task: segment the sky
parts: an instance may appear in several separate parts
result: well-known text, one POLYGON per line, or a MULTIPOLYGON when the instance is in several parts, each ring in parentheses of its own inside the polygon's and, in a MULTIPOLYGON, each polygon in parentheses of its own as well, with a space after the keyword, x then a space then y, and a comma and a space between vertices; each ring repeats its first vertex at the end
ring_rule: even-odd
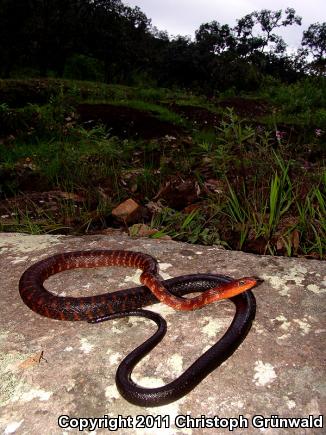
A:
POLYGON ((296 14, 302 17, 302 26, 294 25, 279 29, 275 32, 284 38, 290 50, 300 47, 303 31, 307 29, 309 25, 318 22, 322 23, 326 21, 326 0, 211 0, 123 0, 123 3, 132 7, 138 6, 159 30, 167 30, 170 36, 183 35, 189 35, 193 40, 195 32, 201 24, 215 20, 222 24, 228 24, 232 27, 236 25, 236 20, 254 11, 259 11, 263 9, 277 10, 282 9, 284 12, 287 7, 291 7, 296 10, 296 14))

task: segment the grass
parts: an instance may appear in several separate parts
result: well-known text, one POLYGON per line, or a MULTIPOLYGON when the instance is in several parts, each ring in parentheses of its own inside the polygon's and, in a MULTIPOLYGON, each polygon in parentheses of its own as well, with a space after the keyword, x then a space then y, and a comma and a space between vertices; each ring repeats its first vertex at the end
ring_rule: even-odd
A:
POLYGON ((273 80, 269 83, 263 84, 262 89, 260 93, 261 97, 268 99, 277 109, 273 114, 265 117, 265 122, 270 125, 277 124, 288 124, 300 126, 304 129, 311 127, 326 129, 326 83, 325 78, 310 77, 293 84, 287 85, 273 80))
POLYGON ((176 113, 171 111, 164 107, 160 105, 148 102, 149 101, 135 100, 127 100, 123 101, 105 101, 106 104, 112 104, 117 106, 128 107, 138 110, 151 113, 157 118, 163 121, 169 122, 175 125, 185 126, 186 122, 184 118, 176 113))
POLYGON ((325 257, 326 241, 326 208, 325 183, 326 171, 324 171, 318 185, 311 188, 304 199, 298 193, 288 174, 290 163, 286 163, 274 152, 275 162, 280 167, 280 175, 277 171, 269 180, 269 191, 257 198, 251 198, 243 188, 242 194, 239 198, 232 187, 228 185, 229 189, 228 200, 226 204, 225 211, 233 228, 236 227, 240 229, 239 242, 239 248, 242 248, 250 231, 254 234, 255 240, 262 237, 265 241, 265 253, 277 254, 277 246, 286 249, 286 254, 290 256, 297 253, 299 242, 302 254, 307 255, 312 252, 317 253, 320 258, 325 257))
POLYGON ((5 101, 0 101, 0 119, 3 125, 15 132, 12 138, 0 141, 0 208, 2 215, 14 213, 10 219, 0 218, 0 231, 21 231, 34 234, 45 233, 85 233, 115 225, 111 212, 114 207, 129 196, 144 205, 150 201, 157 202, 157 210, 150 216, 145 216, 143 220, 158 231, 150 237, 167 236, 192 243, 218 244, 231 248, 261 253, 294 256, 304 255, 322 259, 326 257, 326 174, 323 150, 325 143, 325 80, 320 83, 313 79, 292 85, 271 84, 259 93, 277 107, 269 117, 253 119, 251 123, 242 119, 231 110, 221 111, 213 102, 190 93, 165 89, 133 88, 86 82, 50 80, 44 81, 0 81, 0 95, 10 95, 5 101), (169 137, 148 140, 114 137, 102 124, 86 130, 75 116, 75 105, 86 101, 96 103, 101 102, 148 112, 159 119, 184 128, 186 137, 177 138, 169 137), (178 106, 187 105, 209 109, 223 117, 217 126, 197 127, 169 108, 168 102, 178 106), (25 177, 35 176, 46 191, 53 189, 66 194, 57 200, 54 209, 43 209, 37 201, 30 200, 21 181, 25 177), (181 184, 184 180, 195 182, 196 194, 186 209, 188 191, 180 199, 182 206, 175 210, 170 206, 168 197, 152 200, 176 177, 181 184), (33 87, 41 103, 25 104, 26 95, 31 95, 33 87), (12 198, 20 199, 15 205, 9 205, 12 198))
POLYGON ((198 243, 206 245, 218 244, 219 245, 226 245, 226 242, 221 241, 218 230, 217 231, 215 216, 211 215, 210 217, 205 216, 200 209, 193 210, 189 213, 185 213, 168 208, 165 208, 153 218, 151 224, 151 228, 161 228, 155 234, 150 237, 155 238, 160 238, 167 235, 176 240, 182 240, 191 243, 198 243))

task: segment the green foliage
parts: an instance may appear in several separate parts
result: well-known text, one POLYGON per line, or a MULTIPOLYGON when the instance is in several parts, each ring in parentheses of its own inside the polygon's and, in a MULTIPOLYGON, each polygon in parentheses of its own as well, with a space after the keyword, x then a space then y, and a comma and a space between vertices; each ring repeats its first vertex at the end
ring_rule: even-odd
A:
POLYGON ((242 55, 247 55, 248 54, 253 55, 256 50, 263 52, 265 48, 271 44, 274 44, 271 52, 278 53, 282 53, 285 51, 286 45, 282 38, 278 35, 272 32, 281 27, 296 24, 301 25, 302 18, 295 15, 295 11, 292 7, 285 10, 286 17, 282 20, 282 10, 273 11, 265 9, 248 14, 240 20, 237 20, 236 32, 240 38, 239 49, 242 55), (262 33, 257 35, 254 34, 254 30, 258 25, 262 33))
POLYGON ((18 80, 0 80, 0 100, 3 112, 15 108, 25 108, 30 104, 39 106, 43 106, 49 103, 50 99, 57 98, 58 103, 62 102, 66 105, 82 102, 89 103, 112 103, 129 105, 132 107, 156 112, 167 113, 168 109, 159 104, 174 101, 181 105, 192 105, 214 109, 213 105, 208 103, 203 96, 179 90, 173 90, 165 88, 133 87, 121 85, 109 85, 104 83, 73 80, 61 80, 53 79, 39 80, 35 79, 25 80, 18 80), (146 106, 146 103, 153 105, 146 106))
POLYGON ((198 243, 206 245, 216 244, 225 245, 225 243, 220 240, 220 237, 216 227, 216 223, 212 217, 208 218, 198 209, 196 209, 189 213, 178 212, 169 208, 165 208, 152 219, 151 226, 153 228, 160 228, 160 230, 151 237, 158 238, 168 235, 174 239, 185 241, 191 243, 198 243))
POLYGON ((253 127, 246 125, 244 121, 237 116, 232 109, 227 109, 224 114, 224 117, 216 131, 210 130, 203 130, 194 134, 194 138, 197 145, 192 151, 192 155, 197 156, 205 154, 206 163, 212 167, 217 176, 226 177, 231 160, 241 164, 238 157, 239 151, 243 152, 244 148, 248 147, 248 145, 256 144, 258 150, 262 141, 265 145, 265 138, 260 136, 253 127))
POLYGON ((11 119, 12 117, 12 113, 7 103, 0 103, 0 132, 4 133, 9 129, 10 131, 10 127, 13 122, 11 119))
POLYGON ((0 113, 3 114, 7 114, 9 110, 9 107, 7 103, 1 103, 0 106, 0 113))
POLYGON ((326 127, 326 116, 325 112, 326 102, 326 79, 322 77, 310 77, 289 85, 270 79, 270 78, 263 83, 260 91, 263 98, 270 100, 275 107, 273 113, 264 117, 266 123, 277 130, 277 125, 295 125, 299 132, 300 128, 305 139, 310 138, 311 141, 313 136, 312 132, 316 129, 320 129, 324 130, 326 127))
POLYGON ((269 215, 267 235, 271 235, 272 233, 280 223, 280 219, 284 213, 288 210, 293 200, 291 196, 291 190, 284 190, 284 180, 281 180, 277 174, 271 180, 270 194, 269 203, 269 215))
MULTIPOLYGON (((0 77, 61 77, 85 80, 98 80, 108 83, 117 83, 129 85, 175 86, 194 89, 213 95, 232 87, 238 91, 244 90, 249 91, 258 88, 263 74, 273 74, 287 80, 287 76, 297 78, 307 62, 305 49, 295 59, 285 54, 286 42, 275 32, 282 27, 300 24, 301 20, 292 8, 274 11, 265 9, 253 12, 238 20, 235 27, 215 21, 201 24, 196 33, 195 42, 189 37, 179 36, 170 39, 166 32, 158 31, 151 24, 151 20, 137 7, 131 7, 119 0, 96 1, 81 0, 65 3, 60 0, 20 2, 15 8, 10 0, 2 0, 0 8, 0 77)), ((310 25, 304 36, 303 45, 323 58, 324 23, 310 25)))
POLYGON ((305 198, 303 202, 297 201, 296 205, 299 215, 299 219, 297 224, 297 228, 301 235, 301 242, 300 247, 306 255, 312 252, 318 252, 321 259, 325 255, 326 245, 326 198, 325 194, 326 180, 326 172, 324 172, 324 180, 322 188, 316 187, 311 189, 311 190, 305 198))
POLYGON ((202 24, 196 32, 196 40, 201 50, 214 54, 220 54, 227 49, 233 49, 236 44, 236 39, 234 34, 228 25, 221 25, 217 21, 213 21, 209 23, 202 24))
MULTIPOLYGON (((171 183, 174 177, 181 180, 190 179, 198 184, 198 203, 190 196, 193 207, 178 211, 166 207, 153 214, 151 225, 159 230, 153 237, 168 235, 178 240, 207 244, 223 244, 233 248, 248 249, 249 244, 260 241, 264 253, 292 255, 309 255, 325 259, 325 221, 325 177, 323 155, 325 132, 323 127, 325 90, 323 79, 312 79, 287 86, 270 80, 265 95, 266 100, 271 95, 280 112, 274 111, 270 130, 261 120, 251 123, 230 110, 212 109, 215 101, 179 90, 140 88, 75 81, 46 81, 51 91, 45 89, 43 82, 33 81, 35 95, 47 96, 46 101, 40 105, 33 103, 14 109, 7 103, 0 103, 0 114, 2 125, 12 129, 14 133, 0 141, 0 193, 2 197, 17 195, 24 186, 24 177, 32 175, 49 189, 58 189, 64 192, 82 194, 83 202, 77 210, 72 201, 62 200, 59 205, 59 216, 43 210, 36 219, 25 207, 15 210, 15 217, 8 223, 1 221, 2 231, 17 230, 35 233, 46 232, 87 232, 93 229, 111 226, 111 209, 129 196, 144 204, 152 200, 171 183), (183 134, 175 138, 169 136, 148 140, 123 140, 114 136, 102 125, 85 130, 75 116, 74 105, 89 99, 141 110, 183 127, 183 134), (296 116, 297 123, 306 110, 321 122, 316 126, 305 124, 310 136, 275 138, 277 117, 296 116), (188 121, 171 110, 188 104, 196 107, 196 117, 202 107, 204 116, 209 108, 219 117, 217 127, 203 128, 188 121)), ((18 88, 31 90, 26 81, 15 81, 18 88)), ((300 131, 301 124, 296 124, 295 130, 300 131)), ((8 90, 2 82, 2 89, 8 90)))
POLYGON ((150 103, 146 101, 136 100, 130 100, 124 101, 113 101, 113 104, 116 104, 117 106, 130 107, 134 109, 149 112, 162 121, 166 121, 176 125, 184 125, 185 121, 181 116, 174 112, 169 110, 166 108, 156 104, 150 103))
POLYGON ((73 133, 78 141, 78 147, 72 137, 60 143, 51 142, 50 147, 52 151, 52 158, 48 157, 42 166, 45 174, 52 182, 56 181, 61 185, 66 179, 74 186, 88 186, 91 179, 94 185, 103 179, 110 178, 119 196, 119 189, 115 181, 123 163, 124 151, 119 140, 115 137, 110 138, 103 128, 97 128, 89 131, 83 129, 79 129, 73 133))
POLYGON ((36 222, 32 219, 29 212, 25 210, 16 209, 15 213, 13 213, 14 217, 13 221, 6 223, 0 221, 0 231, 5 232, 18 232, 30 234, 34 235, 43 234, 59 233, 63 233, 71 229, 67 226, 56 222, 55 216, 53 216, 49 213, 43 213, 42 219, 40 219, 36 222))
MULTIPOLYGON (((276 170, 267 183, 270 187, 268 194, 259 195, 256 191, 256 198, 248 194, 244 186, 238 196, 229 183, 228 185, 229 193, 224 210, 233 227, 239 231, 239 248, 242 248, 250 232, 257 238, 263 237, 265 241, 265 250, 272 254, 276 253, 275 246, 270 242, 276 237, 286 247, 287 255, 293 255, 293 248, 296 252, 298 248, 294 246, 290 236, 296 231, 300 238, 300 247, 304 253, 318 252, 320 259, 324 258, 326 251, 326 206, 325 195, 319 187, 312 187, 304 199, 299 198, 289 176, 290 162, 285 162, 278 154, 274 153, 275 164, 281 172, 280 176, 276 170), (282 222, 294 205, 299 213, 298 219, 292 219, 292 224, 284 228, 282 222)), ((326 172, 323 176, 326 180, 326 172)))
POLYGON ((238 116, 234 113, 233 109, 227 109, 226 118, 221 123, 221 125, 218 129, 219 132, 218 139, 220 143, 226 143, 241 147, 250 139, 254 137, 255 131, 252 127, 245 124, 244 121, 240 120, 238 116))
POLYGON ((307 111, 312 111, 318 108, 325 108, 326 104, 326 80, 319 78, 313 78, 311 77, 290 85, 283 84, 277 81, 273 84, 263 83, 261 88, 263 96, 269 98, 276 104, 282 107, 283 113, 292 114, 301 113, 307 111))
POLYGON ((317 23, 311 24, 307 30, 303 32, 302 46, 309 48, 309 52, 314 56, 315 60, 320 61, 325 61, 326 47, 326 22, 321 23, 317 23))
POLYGON ((100 82, 104 80, 104 70, 103 63, 96 59, 82 54, 76 54, 67 60, 64 72, 64 77, 70 79, 81 80, 100 81, 100 82))

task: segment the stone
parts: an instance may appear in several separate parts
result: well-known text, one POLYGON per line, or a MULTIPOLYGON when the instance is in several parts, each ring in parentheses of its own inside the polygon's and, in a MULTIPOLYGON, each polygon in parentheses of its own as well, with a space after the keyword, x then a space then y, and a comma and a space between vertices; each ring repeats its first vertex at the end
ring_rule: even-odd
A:
POLYGON ((132 223, 137 222, 137 221, 141 215, 141 206, 136 202, 132 199, 130 198, 121 203, 115 208, 111 212, 113 216, 117 218, 117 219, 126 223, 132 223))
MULTIPOLYGON (((167 240, 128 237, 125 233, 114 232, 108 235, 79 236, 39 235, 0 233, 0 296, 1 306, 0 329, 0 433, 46 433, 50 434, 79 433, 77 428, 70 430, 69 424, 82 424, 90 432, 92 423, 100 420, 72 420, 98 418, 121 434, 163 433, 168 434, 229 434, 230 425, 245 425, 235 433, 262 434, 261 424, 266 425, 265 434, 322 434, 326 431, 320 427, 321 417, 326 412, 325 361, 325 345, 326 263, 318 260, 253 255, 221 249, 217 246, 199 246, 167 240), (30 265, 55 253, 90 249, 123 249, 145 252, 157 258, 160 264, 160 272, 163 279, 193 273, 218 273, 235 277, 257 275, 265 281, 253 291, 257 301, 257 314, 249 334, 234 354, 187 395, 174 403, 156 408, 142 408, 125 401, 116 389, 115 374, 120 361, 156 330, 149 320, 133 317, 114 320, 95 325, 84 322, 64 322, 43 317, 32 311, 22 302, 18 290, 18 282, 21 275, 30 265), (281 419, 302 417, 301 425, 315 425, 310 429, 280 429, 281 419), (156 430, 159 423, 163 429, 156 430)), ((158 312, 168 321, 168 331, 163 340, 134 370, 133 379, 142 386, 162 385, 176 378, 223 335, 234 315, 234 305, 227 299, 193 312, 178 312, 162 304, 150 305, 148 309, 158 312)), ((113 267, 107 268, 69 270, 49 278, 45 284, 49 291, 65 296, 91 295, 139 285, 139 270, 113 267)), ((95 428, 97 434, 108 433, 108 429, 95 428)))

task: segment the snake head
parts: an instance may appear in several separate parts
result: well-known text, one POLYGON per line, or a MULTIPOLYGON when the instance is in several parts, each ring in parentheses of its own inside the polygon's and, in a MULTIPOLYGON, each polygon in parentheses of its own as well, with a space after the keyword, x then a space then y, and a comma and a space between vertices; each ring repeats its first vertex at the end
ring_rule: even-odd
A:
POLYGON ((255 277, 242 277, 242 278, 234 280, 229 283, 222 285, 219 290, 219 295, 218 299, 221 299, 230 298, 251 289, 263 281, 259 278, 255 277))
POLYGON ((259 278, 250 276, 245 276, 245 277, 237 279, 234 281, 230 283, 230 287, 223 290, 223 295, 228 298, 232 297, 251 289, 263 281, 259 278))
MULTIPOLYGON (((244 288, 245 286, 246 290, 248 290, 252 288, 263 281, 263 280, 257 277, 245 277, 235 280, 235 282, 239 288, 244 288)), ((245 291, 244 289, 243 291, 245 291)))

